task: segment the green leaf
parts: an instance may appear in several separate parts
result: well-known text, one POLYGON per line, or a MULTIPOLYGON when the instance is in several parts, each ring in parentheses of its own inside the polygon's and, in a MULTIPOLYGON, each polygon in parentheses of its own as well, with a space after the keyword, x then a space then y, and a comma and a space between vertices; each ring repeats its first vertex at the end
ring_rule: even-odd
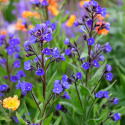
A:
POLYGON ((82 53, 80 57, 81 58, 89 56, 88 55, 88 53, 82 53))
POLYGON ((87 36, 88 38, 89 36, 89 35, 87 31, 82 28, 81 28, 83 31, 87 36))
POLYGON ((50 123, 52 119, 53 115, 53 114, 52 112, 48 118, 47 118, 43 124, 44 125, 50 125, 50 123))
POLYGON ((95 82, 99 80, 102 75, 106 65, 107 61, 105 61, 101 67, 96 71, 89 82, 90 84, 88 85, 93 85, 95 82))
POLYGON ((116 82, 118 80, 115 80, 111 85, 104 89, 102 90, 104 91, 108 91, 111 87, 112 89, 112 87, 116 82))
POLYGON ((84 87, 86 86, 80 85, 80 91, 83 97, 84 96, 86 96, 91 93, 90 92, 88 89, 89 88, 84 87))
POLYGON ((19 121, 22 125, 27 125, 27 124, 21 117, 18 113, 17 111, 16 114, 16 115, 19 121))
POLYGON ((96 38, 95 43, 92 47, 94 47, 99 41, 101 39, 104 37, 104 34, 100 35, 100 36, 96 38))
POLYGON ((5 117, 0 116, 0 121, 10 121, 10 119, 8 119, 5 117))
POLYGON ((29 114, 25 101, 24 103, 24 108, 26 119, 32 123, 32 121, 29 114))
POLYGON ((42 95, 41 88, 38 83, 37 88, 38 97, 39 101, 43 102, 43 100, 44 100, 42 95))
POLYGON ((57 71, 55 71, 55 72, 52 76, 47 85, 46 90, 46 91, 50 90, 50 89, 54 82, 56 74, 57 74, 57 71))
POLYGON ((77 107, 72 104, 68 102, 64 102, 63 101, 59 102, 60 104, 68 106, 74 109, 75 111, 76 112, 80 115, 82 115, 82 113, 77 107))
POLYGON ((61 120, 61 115, 55 122, 53 125, 59 125, 61 120))

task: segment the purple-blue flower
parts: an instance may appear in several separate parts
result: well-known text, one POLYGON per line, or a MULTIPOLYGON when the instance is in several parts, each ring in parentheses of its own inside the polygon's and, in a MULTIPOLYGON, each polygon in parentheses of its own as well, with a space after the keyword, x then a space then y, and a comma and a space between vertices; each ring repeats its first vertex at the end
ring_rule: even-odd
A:
POLYGON ((96 11, 99 15, 100 14, 102 10, 100 5, 98 5, 96 9, 96 11))
POLYGON ((74 22, 74 26, 76 27, 79 26, 79 23, 76 19, 74 22))
POLYGON ((106 78, 108 81, 112 81, 113 76, 112 73, 108 73, 106 74, 106 78))
POLYGON ((100 57, 99 55, 99 60, 102 61, 104 61, 104 56, 102 54, 100 57))
POLYGON ((93 22, 92 18, 91 20, 90 18, 87 22, 87 25, 91 26, 93 22))
POLYGON ((102 8, 101 11, 101 15, 104 17, 106 17, 107 13, 106 8, 102 8))
POLYGON ((46 49, 42 50, 42 54, 43 53, 46 55, 51 55, 51 50, 48 48, 44 48, 46 49))
POLYGON ((14 67, 16 68, 20 68, 20 66, 21 62, 18 60, 17 59, 14 63, 14 67))
POLYGON ((59 48, 55 47, 52 52, 52 54, 54 58, 58 58, 60 55, 60 53, 59 48))
POLYGON ((37 74, 35 75, 43 76, 44 74, 44 70, 39 68, 35 73, 37 74))
POLYGON ((44 37, 44 41, 45 40, 48 42, 50 42, 53 38, 51 33, 47 33, 49 34, 44 35, 43 39, 44 37))
POLYGON ((32 84, 28 82, 26 82, 25 85, 25 90, 29 92, 30 91, 32 90, 32 84))
POLYGON ((62 61, 66 61, 64 52, 63 55, 62 53, 60 57, 62 61))
POLYGON ((68 45, 70 42, 69 38, 67 38, 64 40, 64 44, 68 45))
POLYGON ((104 97, 107 98, 109 98, 109 92, 107 91, 104 92, 104 97))
POLYGON ((110 28, 110 23, 108 21, 105 25, 106 30, 108 30, 109 32, 110 28))
POLYGON ((65 50, 65 54, 69 56, 71 54, 71 50, 68 48, 69 49, 65 50))
POLYGON ((113 102, 115 106, 116 105, 117 105, 119 101, 119 99, 118 98, 114 98, 113 102))
POLYGON ((30 70, 31 68, 31 64, 29 59, 28 61, 24 62, 24 69, 26 70, 30 70))
POLYGON ((68 82, 61 82, 63 86, 65 89, 69 89, 70 87, 68 82))
POLYGON ((90 63, 86 62, 82 65, 82 68, 86 69, 85 70, 89 69, 89 64, 90 63))
POLYGON ((102 98, 103 96, 103 91, 102 90, 97 93, 95 95, 96 98, 102 98))
POLYGON ((93 61, 93 65, 96 67, 100 67, 99 63, 96 59, 94 60, 93 61))
POLYGON ((57 84, 55 85, 54 86, 53 93, 60 94, 63 90, 62 85, 61 84, 57 84))
POLYGON ((42 58, 40 54, 37 59, 37 57, 33 60, 37 63, 39 60, 40 59, 41 61, 42 58), (39 59, 38 60, 38 58, 39 58, 39 59))
POLYGON ((68 76, 64 74, 63 73, 62 81, 65 82, 68 80, 68 76))
POLYGON ((93 45, 95 43, 95 39, 93 38, 88 38, 87 42, 88 40, 88 45, 93 45))
POLYGON ((8 85, 7 84, 3 84, 1 85, 0 86, 0 91, 5 91, 7 89, 8 85))
POLYGON ((77 72, 76 75, 77 79, 82 79, 82 73, 81 72, 77 72))
POLYGON ((118 113, 115 113, 113 117, 115 122, 116 121, 117 121, 121 119, 120 115, 121 117, 120 113, 116 112, 118 113))
POLYGON ((66 99, 70 99, 70 97, 68 93, 67 92, 66 90, 64 94, 64 95, 66 99))
POLYGON ((16 75, 19 80, 21 77, 26 77, 26 76, 23 70, 19 70, 19 72, 18 70, 16 75))
POLYGON ((10 46, 8 48, 7 46, 7 51, 8 55, 12 55, 15 51, 14 47, 10 46))
POLYGON ((12 82, 16 82, 18 80, 17 76, 11 76, 10 78, 12 82))
POLYGON ((106 66, 106 70, 109 72, 111 72, 112 68, 110 64, 109 66, 108 63, 106 66))
POLYGON ((57 104, 56 108, 57 110, 61 110, 62 108, 63 107, 59 104, 57 104))
POLYGON ((53 23, 51 26, 52 30, 55 30, 57 26, 56 23, 53 23))

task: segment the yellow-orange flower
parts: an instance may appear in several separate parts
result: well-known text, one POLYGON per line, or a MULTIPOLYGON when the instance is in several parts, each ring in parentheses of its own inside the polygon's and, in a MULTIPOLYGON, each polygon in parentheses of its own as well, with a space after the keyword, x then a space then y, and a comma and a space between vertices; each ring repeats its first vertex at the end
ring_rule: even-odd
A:
POLYGON ((34 16, 34 13, 30 11, 25 11, 22 13, 22 17, 25 18, 30 18, 34 16))
POLYGON ((71 15, 68 20, 66 24, 66 26, 71 27, 76 19, 76 16, 75 15, 71 15))
POLYGON ((83 7, 85 1, 90 2, 89 1, 91 0, 84 0, 84 1, 80 1, 80 7, 83 7))
POLYGON ((20 100, 18 100, 18 96, 16 94, 13 98, 11 97, 5 98, 3 101, 3 107, 6 108, 10 109, 15 110, 19 107, 20 103, 20 100))
POLYGON ((7 34, 6 30, 2 30, 1 33, 1 35, 7 34))

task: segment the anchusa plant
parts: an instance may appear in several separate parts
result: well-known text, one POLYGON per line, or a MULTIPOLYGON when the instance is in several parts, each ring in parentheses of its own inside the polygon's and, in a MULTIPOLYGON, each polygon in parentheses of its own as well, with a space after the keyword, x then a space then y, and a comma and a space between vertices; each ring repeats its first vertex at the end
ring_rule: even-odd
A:
MULTIPOLYGON (((2 83, 0 86, 0 104, 4 117, 0 117, 8 123, 8 125, 12 122, 16 124, 39 125, 107 125, 105 124, 111 125, 120 120, 122 115, 121 111, 117 109, 119 101, 117 97, 113 97, 109 90, 113 86, 115 81, 105 89, 100 86, 107 80, 108 84, 113 81, 112 66, 108 64, 105 58, 105 54, 111 53, 112 48, 108 42, 102 42, 102 39, 110 29, 110 22, 98 23, 98 18, 101 17, 105 18, 107 14, 106 8, 102 8, 95 0, 80 1, 83 3, 83 8, 85 12, 81 22, 74 15, 70 16, 67 23, 69 27, 74 23, 75 29, 79 28, 83 38, 83 42, 78 39, 72 39, 64 37, 64 33, 60 34, 57 32, 62 29, 59 24, 64 22, 59 20, 56 22, 57 19, 62 16, 62 13, 57 10, 58 5, 50 0, 31 0, 30 2, 35 9, 39 12, 41 23, 36 24, 37 21, 34 21, 35 26, 31 28, 26 28, 26 38, 25 42, 21 41, 22 36, 20 35, 21 38, 16 38, 13 34, 9 33, 8 35, 0 35, 0 47, 4 51, 0 51, 0 69, 6 73, 4 80, 6 84, 2 83), (52 20, 49 21, 48 10, 52 11, 53 15, 59 15, 52 20), (59 43, 58 38, 62 38, 65 43, 59 43), (67 72, 63 72, 62 67, 66 68, 67 72), (55 70, 59 69, 60 71, 53 73, 53 69, 55 70), (9 113, 5 109, 3 108, 9 109, 9 113), (10 95, 14 97, 7 97, 10 95), (19 95, 20 100, 17 99, 19 95), (23 62, 23 68, 21 67, 23 62), (14 111, 18 109, 18 111, 14 111)), ((24 11, 23 16, 27 22, 33 22, 33 14, 29 11, 24 11), (32 18, 28 17, 32 16, 32 18)), ((65 1, 61 7, 62 8, 69 1, 65 1)))

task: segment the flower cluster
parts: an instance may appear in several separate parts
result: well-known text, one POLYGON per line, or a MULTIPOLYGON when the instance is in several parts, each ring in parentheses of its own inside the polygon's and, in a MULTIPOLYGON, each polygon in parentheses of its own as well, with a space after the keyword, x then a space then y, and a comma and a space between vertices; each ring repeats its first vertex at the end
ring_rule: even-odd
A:
POLYGON ((20 89, 22 91, 22 95, 24 95, 24 97, 27 93, 28 91, 29 93, 32 89, 32 84, 28 82, 23 81, 22 84, 20 80, 19 79, 17 86, 16 84, 16 89, 20 89))

